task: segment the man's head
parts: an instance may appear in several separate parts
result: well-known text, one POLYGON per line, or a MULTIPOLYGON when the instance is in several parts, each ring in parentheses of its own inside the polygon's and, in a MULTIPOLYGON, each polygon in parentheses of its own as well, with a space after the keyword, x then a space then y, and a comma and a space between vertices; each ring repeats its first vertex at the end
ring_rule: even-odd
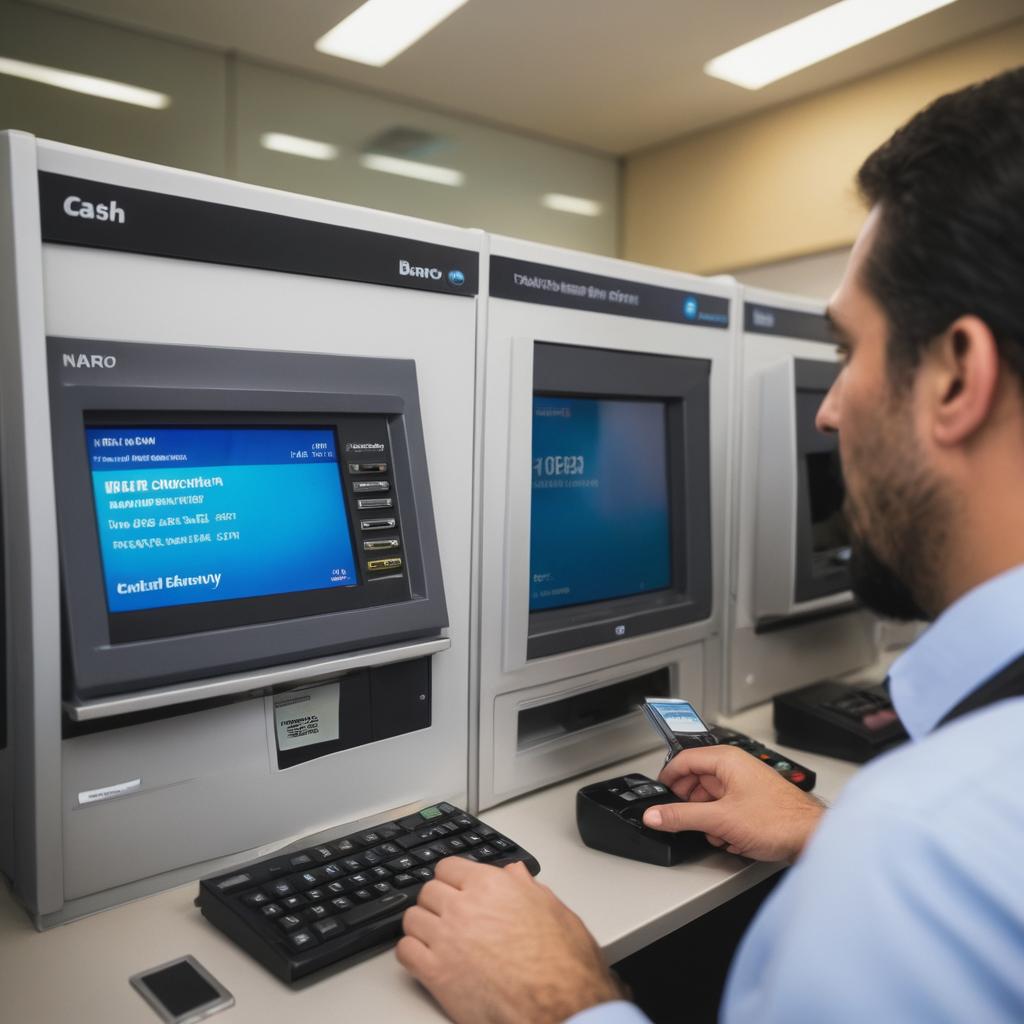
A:
POLYGON ((1024 72, 1024 67, 938 100, 915 117, 866 160, 857 180, 871 211, 829 310, 844 358, 843 370, 819 411, 819 428, 838 431, 847 485, 846 509, 853 538, 855 589, 870 607, 898 618, 933 617, 968 588, 1024 559, 1024 196, 1024 72))

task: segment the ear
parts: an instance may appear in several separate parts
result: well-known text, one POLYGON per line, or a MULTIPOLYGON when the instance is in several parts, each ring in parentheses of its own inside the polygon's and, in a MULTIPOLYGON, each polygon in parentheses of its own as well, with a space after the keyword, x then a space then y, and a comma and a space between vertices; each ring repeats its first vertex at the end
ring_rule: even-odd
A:
POLYGON ((993 412, 997 397, 1001 361, 996 340, 986 323, 975 315, 958 317, 930 346, 924 362, 927 368, 927 390, 933 440, 940 446, 949 447, 963 443, 984 426, 993 412))

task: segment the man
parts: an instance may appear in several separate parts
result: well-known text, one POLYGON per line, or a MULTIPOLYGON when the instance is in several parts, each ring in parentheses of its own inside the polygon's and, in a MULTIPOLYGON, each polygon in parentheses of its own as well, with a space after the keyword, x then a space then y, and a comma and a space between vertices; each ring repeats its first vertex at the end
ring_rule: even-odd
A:
MULTIPOLYGON (((712 844, 755 859, 796 861, 757 917, 737 953, 721 1010, 725 1022, 1024 1021, 1024 610, 1024 72, 1023 67, 935 102, 866 160, 857 179, 871 209, 829 310, 842 357, 841 373, 818 413, 819 429, 838 432, 847 485, 847 515, 854 540, 855 589, 867 604, 888 615, 934 619, 932 627, 891 667, 891 697, 913 741, 862 770, 828 812, 745 753, 730 747, 687 750, 666 766, 661 778, 689 802, 649 809, 644 820, 654 828, 703 830, 712 844)), ((518 866, 504 870, 449 858, 407 914, 397 957, 458 1022, 613 1024, 646 1019, 620 997, 595 944, 577 918, 518 866)))

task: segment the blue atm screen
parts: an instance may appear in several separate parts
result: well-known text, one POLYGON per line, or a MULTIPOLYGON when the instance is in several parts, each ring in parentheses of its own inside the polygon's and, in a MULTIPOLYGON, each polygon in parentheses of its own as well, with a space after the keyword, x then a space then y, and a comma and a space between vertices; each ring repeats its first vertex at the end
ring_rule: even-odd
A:
POLYGON ((530 611, 536 611, 594 602, 667 588, 671 582, 666 409, 661 401, 534 396, 530 581, 530 611))
POLYGON ((334 429, 319 428, 114 427, 85 429, 109 612, 114 613, 356 585, 358 581, 342 491, 334 429))

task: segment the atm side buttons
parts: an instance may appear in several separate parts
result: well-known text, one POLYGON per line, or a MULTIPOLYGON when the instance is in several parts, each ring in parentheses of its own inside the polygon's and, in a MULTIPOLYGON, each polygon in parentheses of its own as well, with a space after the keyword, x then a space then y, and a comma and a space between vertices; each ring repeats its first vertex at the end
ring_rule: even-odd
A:
POLYGON ((399 569, 402 567, 402 558, 397 556, 372 560, 367 561, 366 566, 367 570, 371 572, 378 572, 399 569))
POLYGON ((392 530, 397 527, 397 520, 392 517, 380 517, 382 518, 364 519, 360 519, 360 527, 362 531, 392 530))
POLYGON ((400 541, 396 538, 386 538, 388 539, 368 540, 363 540, 363 550, 367 552, 372 552, 398 549, 400 545, 400 541))

